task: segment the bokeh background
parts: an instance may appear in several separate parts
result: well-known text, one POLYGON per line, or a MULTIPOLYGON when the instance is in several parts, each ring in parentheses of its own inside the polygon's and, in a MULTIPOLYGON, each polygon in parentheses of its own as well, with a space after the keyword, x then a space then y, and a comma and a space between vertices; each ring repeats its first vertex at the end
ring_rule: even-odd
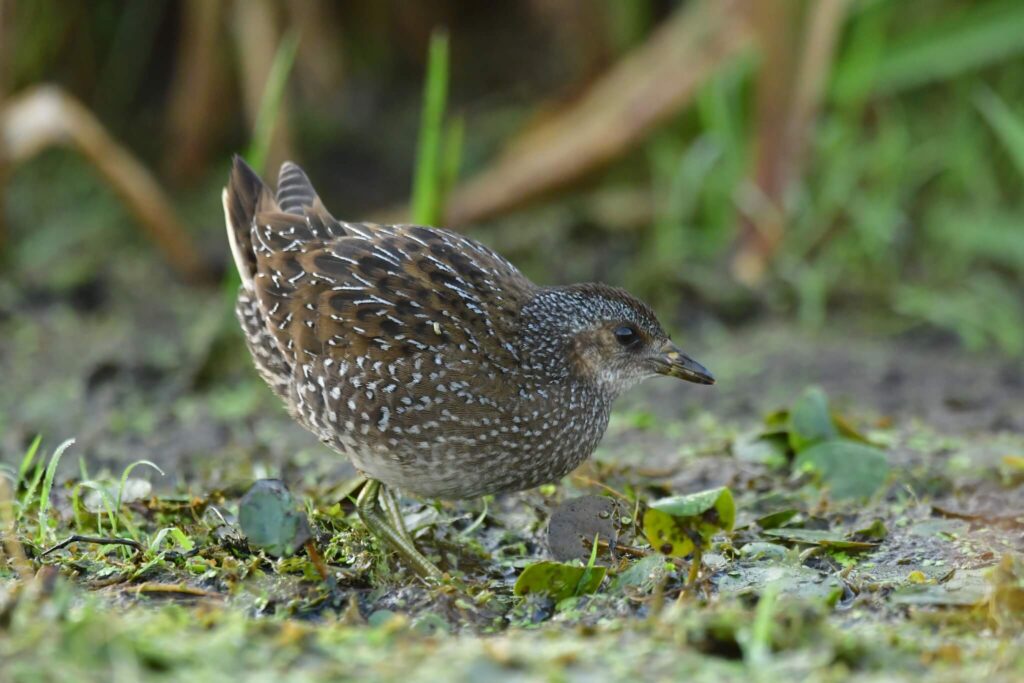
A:
POLYGON ((306 464, 324 454, 286 418, 253 371, 230 312, 233 288, 219 196, 233 152, 241 153, 270 178, 284 158, 303 164, 332 213, 345 219, 431 222, 455 227, 502 251, 540 283, 601 280, 629 288, 652 302, 686 346, 721 377, 714 394, 670 393, 660 410, 736 412, 751 417, 791 388, 816 381, 883 414, 909 410, 951 428, 1023 429, 1024 339, 1024 4, 1016 0, 534 0, 512 3, 284 0, 165 0, 129 1, 0 0, 0 446, 3 460, 13 463, 36 433, 52 445, 73 435, 88 461, 105 466, 145 458, 170 466, 170 482, 202 475, 207 486, 306 464))

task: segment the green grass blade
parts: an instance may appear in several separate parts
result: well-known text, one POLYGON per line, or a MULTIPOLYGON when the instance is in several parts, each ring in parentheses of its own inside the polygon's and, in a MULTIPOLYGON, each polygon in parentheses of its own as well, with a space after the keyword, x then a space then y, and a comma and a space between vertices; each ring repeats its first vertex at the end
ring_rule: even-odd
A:
POLYGON ((26 468, 25 475, 27 475, 30 468, 33 472, 32 478, 23 494, 17 499, 16 521, 21 521, 25 514, 37 500, 36 493, 42 481, 46 468, 40 463, 35 463, 34 468, 31 462, 26 463, 23 459, 23 464, 26 468))
POLYGON ((1001 0, 994 2, 967 3, 963 11, 945 13, 942 19, 931 23, 921 29, 907 32, 902 40, 896 41, 887 49, 877 65, 875 92, 887 93, 950 78, 970 70, 998 62, 1024 51, 1024 4, 1018 0, 1001 0))
POLYGON ((411 220, 415 223, 429 225, 438 223, 442 213, 442 171, 440 159, 448 84, 449 58, 449 44, 447 32, 437 30, 431 37, 418 142, 416 165, 412 191, 411 220))
POLYGON ((31 444, 23 457, 19 467, 16 481, 14 483, 14 491, 17 491, 20 486, 24 481, 34 460, 41 442, 41 435, 37 435, 31 444))
POLYGON ((47 517, 49 502, 49 498, 57 468, 64 453, 76 441, 72 438, 65 441, 57 447, 51 457, 42 482, 42 487, 39 494, 38 521, 38 534, 37 539, 41 545, 46 539, 46 533, 49 527, 47 517))
POLYGON ((879 71, 878 66, 880 60, 885 53, 888 41, 886 29, 895 6, 888 2, 879 2, 872 6, 854 14, 845 46, 837 57, 831 80, 831 97, 841 108, 858 110, 873 88, 879 71))
POLYGON ((285 91, 285 87, 294 62, 298 46, 298 34, 294 31, 288 31, 281 39, 268 74, 254 128, 252 141, 246 156, 248 163, 258 172, 264 171, 272 139, 274 128, 278 118, 285 91))
POLYGON ((974 99, 975 104, 995 133, 1000 142, 1012 160, 1024 181, 1024 118, 1012 111, 1005 101, 987 87, 979 90, 974 99))

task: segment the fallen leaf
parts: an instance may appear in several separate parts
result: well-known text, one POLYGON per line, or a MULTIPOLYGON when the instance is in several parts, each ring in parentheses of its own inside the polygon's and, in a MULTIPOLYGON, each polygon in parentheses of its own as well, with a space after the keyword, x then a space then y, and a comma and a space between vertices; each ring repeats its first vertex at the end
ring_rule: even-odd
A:
POLYGON ((842 439, 834 439, 817 444, 798 454, 794 464, 794 469, 812 472, 818 476, 822 484, 828 488, 830 496, 836 500, 866 499, 878 492, 884 485, 889 473, 888 461, 885 453, 876 448, 859 443, 842 439))

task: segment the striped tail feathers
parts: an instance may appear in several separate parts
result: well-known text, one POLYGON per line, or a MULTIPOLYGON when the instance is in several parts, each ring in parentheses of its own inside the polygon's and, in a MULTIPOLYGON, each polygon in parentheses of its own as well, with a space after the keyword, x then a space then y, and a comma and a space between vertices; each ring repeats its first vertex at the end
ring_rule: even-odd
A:
POLYGON ((222 201, 225 214, 227 233, 232 255, 244 287, 249 290, 253 290, 253 278, 257 270, 257 262, 252 240, 252 229, 255 216, 260 213, 279 210, 273 195, 253 169, 240 156, 235 155, 227 186, 222 193, 222 201))
POLYGON ((283 212, 292 214, 303 215, 307 207, 312 207, 319 202, 318 196, 305 172, 296 164, 290 161, 285 161, 279 171, 276 197, 277 203, 283 212))
POLYGON ((343 236, 347 233, 343 227, 326 209, 305 172, 295 163, 286 160, 282 165, 279 171, 276 199, 278 204, 283 212, 304 217, 314 237, 323 239, 343 236))

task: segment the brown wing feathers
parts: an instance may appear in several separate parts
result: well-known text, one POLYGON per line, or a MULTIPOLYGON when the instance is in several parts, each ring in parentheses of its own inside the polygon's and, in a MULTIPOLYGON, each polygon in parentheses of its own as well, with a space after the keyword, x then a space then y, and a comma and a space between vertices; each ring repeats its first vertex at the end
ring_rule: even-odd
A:
MULTIPOLYGON (((479 354, 484 340, 504 340, 523 299, 533 287, 511 264, 485 247, 452 232, 417 226, 384 226, 338 222, 327 212, 302 169, 288 162, 282 166, 276 199, 249 167, 237 157, 224 198, 236 263, 249 290, 253 292, 277 346, 290 365, 306 363, 310 357, 359 358, 374 348, 378 358, 395 358, 423 352, 434 353, 446 345, 461 357, 479 354)), ((504 356, 506 343, 494 345, 504 356)))

